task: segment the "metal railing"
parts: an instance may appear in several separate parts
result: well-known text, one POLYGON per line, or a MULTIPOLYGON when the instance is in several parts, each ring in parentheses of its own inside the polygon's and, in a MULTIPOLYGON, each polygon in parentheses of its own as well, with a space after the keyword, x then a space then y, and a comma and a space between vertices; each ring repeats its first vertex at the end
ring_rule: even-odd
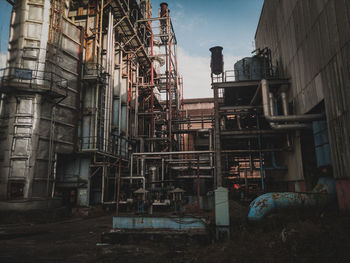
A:
POLYGON ((274 79, 279 78, 279 72, 277 67, 271 67, 273 68, 265 69, 262 68, 258 69, 254 69, 252 70, 248 68, 243 71, 241 70, 227 70, 222 73, 223 74, 217 75, 212 74, 212 83, 231 82, 238 81, 242 81, 259 80, 259 81, 264 78, 269 79, 274 79))
POLYGON ((84 78, 91 78, 96 77, 101 78, 105 76, 104 69, 102 65, 98 63, 87 62, 84 66, 84 78))
POLYGON ((80 148, 82 151, 97 152, 101 152, 116 156, 118 156, 129 157, 130 153, 129 149, 127 148, 129 147, 126 139, 121 137, 120 140, 120 145, 118 145, 118 136, 112 136, 112 138, 108 139, 109 140, 99 137, 101 136, 88 136, 86 137, 80 137, 80 148))
POLYGON ((22 88, 25 89, 33 89, 39 91, 47 91, 58 94, 62 96, 67 96, 68 80, 54 72, 48 71, 35 70, 22 68, 12 67, 8 67, 6 68, 0 69, 0 88, 10 90, 14 88, 17 90, 22 88))

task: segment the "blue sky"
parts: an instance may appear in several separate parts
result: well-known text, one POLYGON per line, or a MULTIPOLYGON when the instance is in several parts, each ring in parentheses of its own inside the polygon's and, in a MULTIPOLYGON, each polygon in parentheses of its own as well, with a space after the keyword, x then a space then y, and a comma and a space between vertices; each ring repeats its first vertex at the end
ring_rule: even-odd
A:
MULTIPOLYGON (((167 0, 179 45, 187 51, 194 55, 208 55, 208 49, 213 46, 219 45, 224 47, 224 52, 234 56, 248 56, 253 48, 253 41, 263 2, 263 0, 223 0, 219 1, 207 0, 167 0)), ((153 15, 157 14, 159 6, 160 0, 152 0, 153 10, 153 15)))
MULTIPOLYGON (((168 0, 169 8, 178 42, 178 50, 179 70, 184 78, 184 89, 185 97, 189 98, 198 97, 212 97, 212 92, 210 86, 210 55, 209 48, 213 46, 219 45, 223 47, 225 66, 226 70, 233 69, 234 62, 243 57, 249 56, 254 47, 254 37, 263 3, 263 0, 223 0, 219 1, 209 0, 168 0)), ((0 58, 0 67, 2 66, 5 59, 3 54, 7 51, 8 32, 11 13, 11 6, 4 0, 0 0, 0 37, 1 41, 0 58)), ((151 0, 153 7, 153 17, 158 15, 159 4, 164 1, 158 0, 151 0)))
POLYGON ((8 47, 9 26, 10 22, 12 6, 5 0, 0 0, 0 52, 6 52, 8 47))
MULTIPOLYGON (((254 38, 263 4, 263 0, 223 0, 219 1, 209 0, 169 0, 167 1, 178 42, 178 48, 179 72, 183 75, 184 81, 184 90, 185 98, 206 97, 213 97, 210 82, 210 55, 209 48, 218 45, 223 47, 225 71, 233 69, 233 64, 238 60, 244 57, 251 56, 251 53, 254 49, 254 38)), ((159 4, 164 1, 158 0, 152 0, 153 16, 158 15, 159 4)))

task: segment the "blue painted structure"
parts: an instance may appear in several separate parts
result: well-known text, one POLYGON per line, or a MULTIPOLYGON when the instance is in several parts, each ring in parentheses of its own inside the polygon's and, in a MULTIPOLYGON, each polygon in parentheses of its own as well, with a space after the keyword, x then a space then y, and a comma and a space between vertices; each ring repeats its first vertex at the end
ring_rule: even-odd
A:
POLYGON ((126 216, 114 216, 113 219, 112 228, 115 229, 158 229, 181 230, 190 230, 194 229, 203 230, 207 227, 204 220, 200 218, 188 217, 148 217, 126 216))
POLYGON ((320 167, 333 164, 332 163, 331 158, 331 154, 329 142, 328 133, 327 122, 323 120, 321 121, 314 121, 313 124, 313 129, 315 148, 317 163, 317 167, 320 167))
POLYGON ((323 177, 319 179, 317 184, 311 193, 296 193, 292 192, 274 193, 267 193, 260 196, 253 201, 250 205, 250 210, 248 214, 248 220, 253 221, 259 221, 264 217, 269 214, 277 211, 284 208, 296 207, 319 206, 324 206, 336 200, 336 196, 335 179, 323 177))

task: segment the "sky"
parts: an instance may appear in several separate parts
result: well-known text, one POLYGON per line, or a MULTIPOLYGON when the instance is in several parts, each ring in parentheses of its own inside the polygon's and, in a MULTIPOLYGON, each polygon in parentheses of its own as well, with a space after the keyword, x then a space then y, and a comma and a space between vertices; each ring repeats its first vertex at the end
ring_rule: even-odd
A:
POLYGON ((1 68, 5 67, 6 63, 6 58, 8 46, 9 30, 10 21, 11 17, 11 12, 12 8, 10 4, 5 0, 0 0, 0 68, 1 68))
MULTIPOLYGON (((254 37, 263 3, 263 0, 222 0, 218 1, 212 0, 169 0, 167 1, 178 43, 178 60, 179 72, 184 78, 184 98, 208 97, 212 97, 212 92, 210 82, 210 55, 209 48, 219 45, 223 47, 224 60, 225 70, 233 69, 234 62, 244 57, 251 56, 251 53, 254 49, 254 37)), ((6 0, 0 0, 0 68, 5 66, 6 55, 8 44, 9 26, 11 14, 11 7, 6 0)), ((158 15, 159 4, 165 0, 151 0, 153 7, 153 16, 158 15)))
MULTIPOLYGON (((218 1, 212 0, 168 0, 167 2, 178 43, 178 61, 179 71, 184 79, 184 98, 208 97, 212 97, 210 74, 210 53, 209 48, 216 46, 222 46, 223 48, 225 70, 232 70, 235 62, 244 57, 251 56, 251 53, 254 49, 254 38, 263 4, 263 0, 222 0, 218 1)), ((163 0, 151 0, 153 7, 153 17, 158 13, 159 5, 163 0)))

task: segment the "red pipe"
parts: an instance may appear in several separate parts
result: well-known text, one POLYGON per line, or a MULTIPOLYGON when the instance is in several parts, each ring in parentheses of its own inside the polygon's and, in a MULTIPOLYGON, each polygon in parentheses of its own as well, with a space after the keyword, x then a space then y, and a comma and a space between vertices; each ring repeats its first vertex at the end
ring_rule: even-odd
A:
POLYGON ((121 156, 119 160, 118 175, 118 180, 117 193, 116 208, 116 216, 120 215, 119 214, 119 208, 120 192, 120 184, 121 170, 122 163, 121 158, 121 156))
POLYGON ((200 174, 199 176, 200 172, 200 167, 199 156, 198 154, 197 161, 197 210, 199 214, 200 212, 200 174))
MULTIPOLYGON (((172 151, 173 136, 172 131, 172 119, 173 115, 172 100, 173 100, 172 95, 171 74, 172 69, 171 67, 172 57, 171 59, 172 54, 171 49, 172 44, 172 40, 170 38, 169 43, 169 54, 168 52, 169 58, 168 56, 169 61, 168 65, 169 69, 168 72, 168 76, 167 81, 168 79, 169 105, 169 133, 170 147, 170 151, 172 151)), ((169 17, 168 23, 170 23, 170 19, 169 17)))
POLYGON ((154 39, 153 32, 151 22, 150 22, 151 38, 151 54, 152 58, 151 63, 151 83, 153 86, 154 82, 154 76, 153 61, 153 50, 154 42, 153 37, 154 39))
POLYGON ((153 44, 154 46, 153 39, 153 32, 151 22, 148 23, 150 23, 151 37, 151 57, 152 55, 151 64, 151 100, 151 137, 154 137, 154 85, 154 76, 153 59, 153 44))

